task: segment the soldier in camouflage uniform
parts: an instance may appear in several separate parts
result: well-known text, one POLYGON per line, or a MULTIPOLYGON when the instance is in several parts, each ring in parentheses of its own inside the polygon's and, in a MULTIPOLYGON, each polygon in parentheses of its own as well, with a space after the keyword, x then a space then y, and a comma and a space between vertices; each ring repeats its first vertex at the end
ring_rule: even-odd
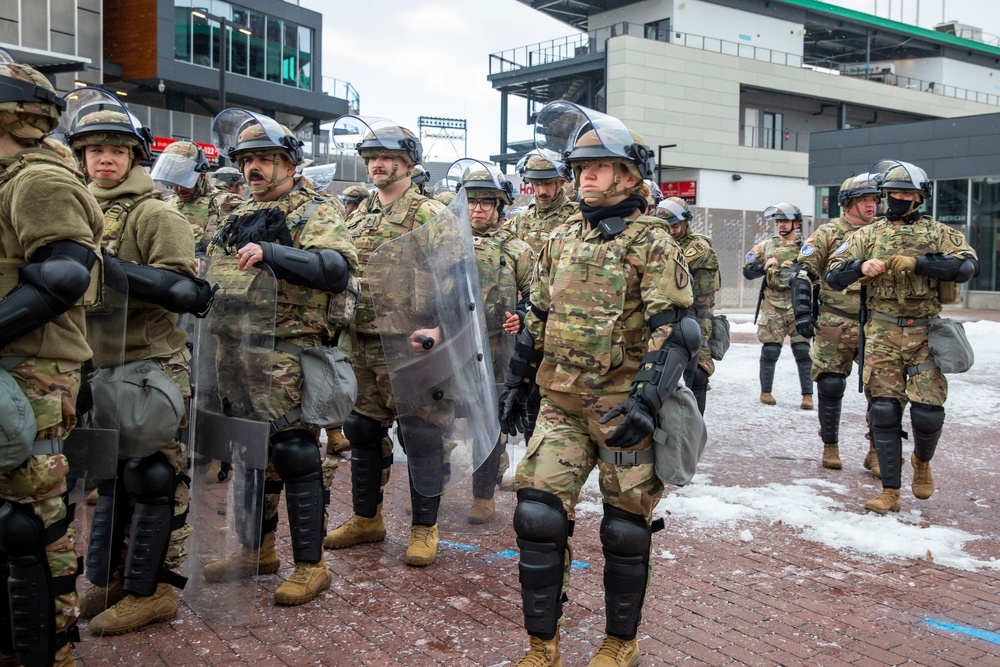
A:
POLYGON ((231 167, 221 167, 212 173, 212 183, 216 188, 236 194, 242 199, 246 189, 246 184, 242 174, 237 168, 231 167))
POLYGON ((796 331, 790 291, 788 283, 802 243, 798 231, 802 218, 799 208, 793 204, 783 202, 765 209, 764 220, 776 222, 778 234, 762 244, 755 245, 747 255, 742 274, 748 281, 764 277, 759 306, 758 340, 762 343, 760 362, 760 401, 767 405, 776 405, 772 392, 775 367, 786 335, 791 337, 791 349, 796 362, 802 395, 801 408, 805 410, 813 409, 811 370, 808 341, 796 331))
POLYGON ((551 103, 539 113, 538 127, 566 127, 561 117, 542 122, 549 109, 578 109, 600 129, 583 132, 589 125, 579 123, 576 142, 568 156, 583 198, 579 211, 551 233, 538 259, 524 328, 518 336, 505 389, 500 400, 501 428, 506 434, 524 430, 526 419, 525 401, 534 382, 541 386, 542 404, 535 431, 516 473, 517 506, 512 520, 520 552, 520 582, 530 649, 517 665, 538 667, 560 665, 559 631, 572 558, 570 531, 582 486, 596 465, 605 508, 600 533, 605 558, 604 577, 607 622, 605 639, 589 667, 638 665, 637 631, 649 573, 653 512, 666 488, 653 471, 653 420, 667 394, 673 391, 700 344, 700 329, 690 310, 693 300, 688 264, 659 219, 645 215, 648 191, 642 180, 652 174, 651 150, 614 118, 564 103, 551 103))
MULTIPOLYGON (((187 334, 177 326, 178 313, 206 313, 213 295, 207 283, 195 278, 194 243, 189 224, 174 208, 163 201, 140 161, 149 158, 151 133, 122 107, 87 113, 87 106, 67 121, 66 139, 84 168, 92 192, 104 213, 105 230, 101 243, 107 262, 119 263, 128 278, 130 296, 126 322, 124 363, 149 360, 176 385, 185 400, 190 397, 190 352, 186 346, 187 334), (192 295, 190 300, 176 295, 180 292, 192 295)), ((117 479, 99 481, 93 533, 88 546, 88 574, 95 586, 87 590, 81 600, 81 616, 94 616, 89 625, 94 632, 113 634, 131 632, 152 623, 170 620, 176 615, 178 603, 174 588, 184 586, 185 578, 178 573, 186 558, 185 543, 192 531, 187 522, 189 487, 186 448, 175 438, 167 442, 149 443, 147 455, 119 459, 117 479)), ((98 340, 107 334, 98 329, 94 334, 98 340)), ((177 428, 187 424, 183 414, 177 428)))
MULTIPOLYGON (((519 162, 516 171, 533 189, 534 195, 530 204, 515 215, 506 226, 528 244, 536 257, 540 254, 552 230, 563 223, 579 209, 578 203, 569 201, 565 192, 566 183, 573 180, 572 172, 556 154, 536 149, 525 155, 519 162)), ((525 441, 530 440, 540 407, 541 397, 537 384, 528 400, 528 424, 525 434, 525 441)))
POLYGON ((690 222, 694 215, 685 201, 676 197, 661 200, 655 210, 655 215, 667 222, 670 235, 680 246, 692 273, 692 285, 695 313, 702 331, 702 342, 695 367, 685 371, 685 381, 695 395, 700 412, 704 414, 709 378, 714 372, 715 366, 708 345, 708 340, 712 334, 715 294, 721 287, 718 259, 710 238, 690 231, 690 222))
MULTIPOLYGON (((26 416, 24 461, 11 461, 16 445, 9 445, 0 480, 0 610, 0 665, 72 666, 71 645, 78 617, 76 535, 66 503, 68 462, 60 446, 76 423, 76 399, 81 383, 81 367, 93 354, 85 336, 84 301, 103 228, 99 205, 84 187, 82 175, 57 153, 41 147, 44 136, 56 128, 64 105, 45 76, 27 65, 2 62, 0 66, 0 368, 11 375, 35 414, 26 416)), ((16 427, 4 423, 4 431, 9 435, 16 427)))
MULTIPOLYGON (((387 436, 389 427, 396 418, 395 403, 367 279, 362 277, 362 297, 355 316, 356 345, 351 353, 358 384, 358 400, 344 427, 344 432, 351 444, 352 495, 353 515, 340 525, 327 533, 324 546, 329 549, 343 549, 359 544, 384 541, 386 533, 382 513, 383 488, 388 481, 392 457, 392 443, 387 436)), ((375 133, 368 133, 357 148, 365 162, 368 175, 377 188, 377 193, 364 200, 351 217, 349 226, 360 255, 360 263, 366 264, 373 251, 381 245, 431 220, 445 207, 442 203, 419 194, 409 179, 413 168, 422 159, 420 142, 410 130, 393 126, 387 135, 388 147, 375 133)), ((434 564, 438 549, 437 519, 440 496, 425 497, 415 489, 411 477, 410 486, 412 508, 410 541, 404 558, 407 565, 421 567, 434 564)), ((444 431, 454 417, 443 409, 440 414, 431 414, 418 426, 427 436, 426 451, 440 449, 444 431)))
POLYGON ((175 141, 167 147, 154 163, 151 173, 152 180, 161 182, 172 188, 174 194, 166 200, 178 209, 191 225, 198 253, 203 253, 209 242, 216 234, 221 224, 243 201, 240 196, 217 188, 210 183, 208 172, 209 166, 203 150, 195 143, 187 141, 175 141))
POLYGON ((884 160, 872 170, 881 193, 886 196, 885 217, 855 232, 834 252, 826 278, 832 289, 845 289, 859 280, 865 287, 864 295, 869 317, 864 327, 865 341, 863 379, 870 402, 870 427, 879 462, 883 493, 865 503, 865 509, 881 514, 899 511, 902 461, 902 414, 909 402, 913 451, 910 459, 913 469, 912 492, 918 500, 932 496, 934 485, 930 467, 944 424, 948 381, 936 365, 928 344, 928 323, 939 315, 943 305, 958 299, 958 284, 971 280, 980 271, 977 255, 960 232, 920 213, 920 206, 933 189, 924 171, 909 163, 884 160))
MULTIPOLYGON (((842 469, 838 443, 842 400, 853 365, 858 355, 859 286, 854 285, 843 291, 833 289, 826 283, 825 276, 832 254, 854 231, 871 223, 875 217, 879 195, 878 190, 868 173, 844 180, 837 199, 843 214, 818 228, 805 242, 801 248, 790 284, 797 334, 813 341, 810 350, 812 365, 811 375, 818 393, 818 412, 821 438, 824 445, 822 459, 823 468, 842 469), (819 319, 813 316, 819 311, 819 319)), ((871 444, 863 465, 876 477, 880 476, 875 446, 871 444)))
MULTIPOLYGON (((525 309, 529 294, 535 255, 529 246, 501 223, 502 208, 513 201, 511 183, 492 165, 487 165, 471 160, 463 160, 467 165, 462 184, 467 194, 473 237, 473 242, 486 316, 492 356, 495 365, 507 356, 501 350, 501 340, 504 335, 513 335, 519 332, 525 309), (512 286, 516 293, 511 295, 518 300, 519 306, 516 310, 506 310, 491 295, 504 295, 512 286), (512 277, 514 285, 497 284, 512 277)), ((503 473, 506 439, 506 435, 501 434, 497 446, 486 460, 473 474, 474 501, 468 515, 469 524, 485 524, 493 517, 495 509, 494 496, 496 485, 503 473)), ((503 367, 496 376, 503 378, 507 370, 503 367)))
POLYGON ((453 201, 457 190, 457 184, 452 180, 445 178, 437 182, 433 189, 433 198, 439 201, 447 206, 453 201))
MULTIPOLYGON (((322 540, 335 464, 320 455, 319 428, 301 421, 302 383, 301 351, 306 348, 344 342, 339 330, 348 323, 330 319, 336 295, 344 294, 358 268, 358 256, 339 210, 305 185, 295 166, 302 162, 302 141, 271 119, 237 109, 227 109, 214 120, 216 128, 235 118, 236 137, 227 157, 240 166, 252 196, 234 211, 208 248, 208 256, 236 253, 240 270, 266 263, 278 281, 275 339, 258 341, 261 350, 273 347, 269 408, 270 414, 249 417, 270 421, 272 433, 264 477, 264 509, 259 544, 244 544, 228 557, 205 566, 203 573, 207 582, 221 582, 277 572, 281 564, 275 547, 280 493, 284 490, 295 569, 275 592, 274 601, 284 606, 308 603, 329 586, 332 579, 323 557, 322 540)), ((241 382, 224 364, 219 364, 219 387, 233 386, 241 382)), ((254 484, 246 484, 249 493, 254 493, 254 484)), ((235 474, 251 474, 245 470, 237 470, 235 474)))
POLYGON ((363 186, 359 185, 347 186, 339 196, 339 199, 345 207, 345 219, 350 217, 363 201, 369 197, 371 193, 363 186))

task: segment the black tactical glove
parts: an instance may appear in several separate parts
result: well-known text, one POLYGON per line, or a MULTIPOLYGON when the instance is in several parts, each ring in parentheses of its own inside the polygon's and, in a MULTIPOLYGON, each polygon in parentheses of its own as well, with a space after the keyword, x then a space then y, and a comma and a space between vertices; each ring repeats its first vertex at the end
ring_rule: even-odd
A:
POLYGON ((499 399, 499 415, 501 431, 505 434, 513 436, 517 434, 526 432, 528 423, 527 399, 531 391, 532 384, 523 382, 513 386, 506 386, 499 399))
POLYGON ((654 415, 655 411, 650 409, 642 399, 630 395, 625 401, 606 414, 599 420, 599 424, 605 424, 619 415, 626 415, 615 429, 606 439, 606 446, 613 448, 628 448, 637 444, 652 434, 654 427, 654 415))
POLYGON ((815 323, 810 313, 796 316, 795 321, 796 332, 801 336, 808 339, 812 339, 815 334, 815 323))

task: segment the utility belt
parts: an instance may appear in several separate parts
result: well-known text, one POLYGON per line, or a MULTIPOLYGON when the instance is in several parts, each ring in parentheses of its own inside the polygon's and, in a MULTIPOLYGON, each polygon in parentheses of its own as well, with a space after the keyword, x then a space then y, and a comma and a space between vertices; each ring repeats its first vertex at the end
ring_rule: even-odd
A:
POLYGON ((655 453, 652 447, 645 450, 614 450, 603 447, 598 447, 598 458, 607 463, 620 467, 633 467, 639 465, 652 464, 655 460, 655 453))
POLYGON ((871 316, 876 319, 894 324, 900 327, 919 327, 928 326, 932 320, 937 318, 917 318, 895 317, 873 310, 869 310, 871 316))
POLYGON ((828 313, 842 318, 851 320, 856 322, 859 321, 859 314, 852 314, 837 308, 825 304, 821 304, 820 311, 822 313, 828 313))

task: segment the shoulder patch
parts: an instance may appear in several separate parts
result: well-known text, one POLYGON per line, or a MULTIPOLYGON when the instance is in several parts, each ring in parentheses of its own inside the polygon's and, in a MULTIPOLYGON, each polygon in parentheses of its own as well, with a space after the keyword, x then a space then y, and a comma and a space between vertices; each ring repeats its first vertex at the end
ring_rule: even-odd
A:
POLYGON ((811 256, 815 251, 815 246, 810 242, 805 243, 800 250, 800 255, 806 257, 811 256))
POLYGON ((956 247, 961 247, 965 245, 965 238, 959 231, 949 228, 948 234, 949 240, 952 245, 956 247))
POLYGON ((746 263, 749 264, 754 262, 756 258, 756 254, 752 251, 746 255, 746 263))
POLYGON ((684 251, 684 255, 688 257, 692 257, 698 254, 699 248, 696 246, 691 246, 684 251))
POLYGON ((845 241, 834 251, 833 255, 837 255, 841 254, 846 251, 849 245, 849 241, 845 241))

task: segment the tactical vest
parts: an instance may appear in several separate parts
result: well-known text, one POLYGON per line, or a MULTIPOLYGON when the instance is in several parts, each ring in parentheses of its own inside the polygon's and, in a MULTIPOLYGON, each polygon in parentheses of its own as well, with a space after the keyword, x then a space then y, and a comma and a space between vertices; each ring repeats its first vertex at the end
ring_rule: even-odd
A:
POLYGON ((515 272, 517 257, 509 251, 508 244, 518 237, 508 229, 502 227, 489 235, 479 235, 473 234, 472 238, 484 307, 486 311, 487 330, 491 337, 501 335, 506 311, 513 312, 517 301, 517 287, 515 279, 515 272))
POLYGON ((105 231, 102 240, 102 245, 110 255, 116 256, 122 242, 121 233, 125 229, 129 213, 141 202, 148 199, 163 199, 157 191, 151 191, 138 196, 130 195, 119 197, 114 202, 104 213, 105 231))
MULTIPOLYGON (((0 175, 0 188, 11 180, 25 168, 33 164, 45 164, 57 166, 71 173, 82 180, 82 175, 64 162, 56 158, 40 153, 24 153, 18 160, 7 167, 0 175)), ((91 269, 91 282, 83 297, 76 304, 87 307, 95 306, 103 301, 103 262, 97 261, 91 269)), ((0 258, 0 295, 5 295, 20 283, 18 268, 25 263, 22 259, 12 258, 0 258)))
MULTIPOLYGON (((958 285, 950 281, 944 281, 910 272, 896 274, 888 271, 873 278, 867 289, 869 298, 881 299, 895 301, 901 304, 908 300, 937 300, 941 303, 953 303, 958 297, 958 285)), ((882 224, 895 228, 892 234, 877 233, 872 235, 877 242, 874 248, 873 258, 884 260, 893 255, 906 255, 911 256, 939 252, 942 245, 941 233, 943 228, 930 224, 933 220, 927 216, 923 216, 915 222, 897 226, 887 221, 882 224)))
POLYGON ((545 358, 553 364, 562 364, 602 374, 623 363, 626 349, 634 349, 648 339, 649 332, 643 312, 637 311, 622 321, 627 286, 625 266, 625 257, 630 246, 649 229, 649 223, 634 219, 625 230, 610 241, 586 241, 582 238, 587 222, 573 222, 568 231, 553 238, 551 247, 560 246, 559 253, 553 253, 554 264, 550 268, 550 308, 545 327, 545 358))

